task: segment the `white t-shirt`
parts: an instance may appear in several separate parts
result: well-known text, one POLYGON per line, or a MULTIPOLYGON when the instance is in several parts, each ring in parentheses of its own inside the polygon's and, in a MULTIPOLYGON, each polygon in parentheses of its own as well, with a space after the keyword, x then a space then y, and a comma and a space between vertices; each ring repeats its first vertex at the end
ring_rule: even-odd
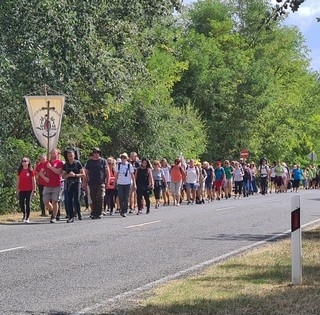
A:
POLYGON ((193 184, 197 183, 198 179, 197 173, 197 169, 198 168, 194 167, 187 166, 186 171, 186 183, 195 183, 193 184))
POLYGON ((131 184, 131 174, 135 172, 134 171, 133 167, 130 163, 126 162, 125 164, 121 163, 118 164, 115 169, 115 173, 118 173, 118 177, 117 182, 118 185, 127 185, 131 184))
POLYGON ((234 169, 233 174, 234 181, 242 181, 243 179, 243 170, 239 168, 238 169, 234 169))
POLYGON ((165 177, 167 182, 171 182, 170 167, 168 166, 166 167, 162 167, 163 173, 164 171, 164 175, 165 177))

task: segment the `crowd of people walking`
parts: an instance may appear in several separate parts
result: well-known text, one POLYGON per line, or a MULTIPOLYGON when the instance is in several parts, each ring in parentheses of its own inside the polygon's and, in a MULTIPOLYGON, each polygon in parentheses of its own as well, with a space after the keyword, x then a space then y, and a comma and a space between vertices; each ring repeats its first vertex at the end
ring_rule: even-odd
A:
POLYGON ((93 149, 87 162, 83 166, 78 158, 78 152, 75 148, 65 149, 62 160, 60 150, 56 149, 51 150, 48 161, 45 155, 41 155, 33 171, 29 158, 23 157, 17 172, 16 192, 19 198, 19 204, 25 224, 30 222, 30 202, 38 189, 42 217, 50 213, 50 222, 54 223, 60 219, 60 206, 64 204, 68 223, 74 222, 75 218, 82 219, 80 198, 84 196, 85 207, 89 210, 91 219, 99 219, 104 215, 114 215, 118 212, 122 217, 126 217, 128 212, 139 215, 143 213, 149 214, 151 210, 151 196, 154 196, 154 208, 172 205, 179 207, 183 201, 188 205, 199 204, 231 198, 238 199, 245 198, 258 193, 265 195, 269 193, 278 193, 319 187, 320 166, 311 165, 302 169, 299 165, 294 165, 290 168, 284 163, 280 161, 269 164, 266 158, 261 158, 257 165, 253 161, 249 163, 243 159, 236 161, 217 161, 211 165, 208 161, 199 162, 192 159, 186 161, 182 156, 178 158, 171 164, 164 158, 150 162, 146 157, 140 160, 136 152, 131 152, 129 157, 124 151, 117 159, 113 157, 103 158, 100 148, 93 149))

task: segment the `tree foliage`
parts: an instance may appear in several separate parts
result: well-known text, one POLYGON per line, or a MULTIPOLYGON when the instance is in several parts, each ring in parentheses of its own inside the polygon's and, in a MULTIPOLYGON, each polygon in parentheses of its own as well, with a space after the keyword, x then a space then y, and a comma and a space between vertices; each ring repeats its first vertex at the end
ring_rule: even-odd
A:
POLYGON ((44 84, 67 96, 59 146, 78 145, 84 162, 93 146, 100 146, 104 155, 117 155, 123 151, 137 151, 139 155, 154 158, 167 157, 170 161, 182 152, 186 157, 203 158, 213 161, 222 158, 238 159, 240 149, 249 148, 253 160, 263 155, 271 159, 284 159, 289 163, 295 161, 307 162, 304 157, 311 151, 320 151, 317 105, 319 101, 319 75, 309 70, 308 51, 303 37, 296 28, 282 26, 281 19, 270 19, 273 11, 267 0, 202 0, 189 7, 182 7, 179 0, 144 1, 106 0, 79 1, 69 0, 2 0, 0 15, 0 94, 1 124, 0 143, 1 147, 0 198, 6 210, 13 201, 15 171, 22 155, 30 156, 34 162, 42 150, 34 137, 23 96, 30 93, 39 94, 44 84))

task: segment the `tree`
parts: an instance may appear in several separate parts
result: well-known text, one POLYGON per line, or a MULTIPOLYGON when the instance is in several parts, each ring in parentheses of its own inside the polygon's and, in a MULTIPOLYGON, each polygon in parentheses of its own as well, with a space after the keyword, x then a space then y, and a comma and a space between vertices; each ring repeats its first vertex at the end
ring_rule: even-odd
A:
MULTIPOLYGON (((305 122, 294 122, 297 109, 305 109, 305 96, 314 86, 314 76, 308 69, 309 63, 308 54, 303 37, 295 28, 282 27, 279 20, 270 20, 267 28, 263 26, 271 8, 267 1, 259 0, 234 0, 227 2, 208 0, 195 3, 183 17, 186 31, 179 57, 180 60, 188 60, 189 68, 174 88, 174 98, 181 106, 189 100, 200 112, 208 130, 209 138, 208 152, 203 156, 212 160, 223 157, 237 159, 240 149, 247 148, 252 152, 252 158, 258 159, 262 154, 275 158, 285 158, 289 161, 293 160, 300 154, 304 154, 306 149, 299 137, 303 131, 304 139, 311 139, 305 135, 311 130, 305 122)), ((314 118, 314 108, 310 109, 307 114, 314 118)))
MULTIPOLYGON (((169 95, 172 87, 149 81, 155 78, 156 69, 149 69, 149 62, 157 52, 161 44, 167 42, 167 30, 173 22, 174 17, 172 13, 180 8, 180 2, 175 0, 147 1, 142 0, 129 2, 124 0, 108 1, 100 1, 46 0, 42 1, 28 0, 3 0, 0 15, 0 40, 2 53, 1 58, 0 82, 2 82, 1 105, 3 112, 0 125, 6 126, 1 137, 2 152, 1 159, 10 156, 12 144, 18 139, 32 151, 30 155, 41 149, 33 136, 23 96, 33 92, 38 93, 44 84, 57 91, 66 94, 67 98, 60 141, 60 146, 79 145, 85 159, 93 145, 101 146, 105 154, 116 153, 119 148, 118 131, 120 126, 125 135, 130 135, 125 149, 133 148, 137 151, 143 151, 145 147, 152 149, 155 138, 145 132, 154 132, 156 126, 165 132, 158 135, 162 140, 158 149, 145 153, 173 156, 184 144, 175 149, 170 147, 167 128, 174 123, 183 131, 183 126, 179 126, 177 121, 184 113, 175 107, 169 95), (141 112, 153 112, 146 120, 151 127, 143 131, 142 126, 136 123, 142 118, 129 109, 141 108, 141 112), (161 117, 157 125, 152 127, 157 112, 161 117), (133 135, 143 135, 146 140, 141 142, 133 135), (123 125, 119 126, 119 117, 127 117, 123 125)), ((205 150, 203 145, 197 146, 195 140, 187 150, 196 155, 205 150)), ((173 62, 177 81, 180 76, 182 64, 173 62)), ((198 137, 199 132, 190 133, 192 139, 198 137)), ((185 141, 174 136, 172 141, 185 141)), ((14 176, 11 176, 11 184, 14 185, 14 176)), ((196 114, 194 124, 199 122, 196 114)), ((199 138, 206 138, 204 133, 199 138)))

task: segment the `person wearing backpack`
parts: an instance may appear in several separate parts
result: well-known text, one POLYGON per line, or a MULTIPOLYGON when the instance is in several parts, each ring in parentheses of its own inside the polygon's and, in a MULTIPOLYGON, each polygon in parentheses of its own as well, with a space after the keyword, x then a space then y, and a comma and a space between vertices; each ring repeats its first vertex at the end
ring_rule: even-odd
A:
POLYGON ((89 189, 92 202, 92 206, 91 219, 100 219, 102 215, 104 202, 105 190, 106 184, 108 181, 109 175, 109 171, 107 161, 101 157, 101 150, 98 148, 94 148, 91 157, 87 162, 85 167, 86 171, 86 177, 87 175, 89 189))
POLYGON ((134 169, 131 163, 128 162, 128 154, 123 152, 120 156, 121 161, 115 169, 115 180, 117 184, 118 195, 120 206, 120 214, 123 218, 127 216, 130 191, 130 189, 136 190, 136 184, 134 172, 134 169))
MULTIPOLYGON (((117 195, 117 190, 115 176, 115 170, 116 166, 115 159, 112 157, 108 157, 107 160, 109 171, 109 176, 106 188, 105 204, 104 207, 105 209, 107 205, 110 212, 109 212, 111 216, 115 214, 115 207, 117 195)), ((103 214, 106 215, 106 213, 103 214)))
POLYGON ((260 161, 260 165, 258 170, 258 174, 260 178, 260 184, 261 194, 263 195, 267 194, 268 180, 268 179, 270 175, 270 170, 268 165, 267 164, 267 160, 264 158, 263 157, 260 161))
POLYGON ((171 191, 173 198, 175 207, 176 206, 180 206, 180 202, 181 194, 182 183, 185 179, 185 173, 181 165, 181 161, 178 157, 177 159, 175 159, 174 163, 171 167, 170 171, 171 179, 171 191))
POLYGON ((225 160, 224 164, 225 178, 224 189, 225 199, 231 198, 232 190, 233 173, 234 169, 233 166, 230 165, 230 161, 229 160, 225 160))
POLYGON ((203 204, 205 203, 204 199, 205 193, 205 181, 207 177, 207 175, 206 170, 202 167, 201 162, 196 163, 196 167, 198 167, 199 173, 199 183, 196 194, 196 203, 199 204, 203 204))
POLYGON ((242 166, 244 175, 243 178, 243 196, 245 197, 249 197, 249 195, 252 191, 252 187, 251 183, 252 179, 252 174, 249 165, 248 166, 245 162, 242 166))
POLYGON ((207 199, 208 203, 209 202, 213 201, 214 198, 213 193, 213 189, 215 178, 214 170, 212 166, 209 162, 205 161, 203 163, 203 168, 206 172, 205 187, 207 199))
POLYGON ((153 190, 156 202, 155 207, 157 210, 160 206, 160 204, 161 192, 164 187, 166 187, 166 180, 164 172, 161 167, 160 162, 159 160, 155 160, 153 163, 152 176, 153 176, 154 184, 154 188, 153 190))
POLYGON ((137 200, 138 210, 137 215, 142 214, 143 205, 142 201, 142 197, 144 198, 146 205, 146 214, 150 214, 150 195, 152 191, 153 187, 153 179, 150 161, 145 158, 144 157, 141 161, 141 166, 136 170, 135 174, 137 189, 136 191, 137 195, 137 200))
POLYGON ((82 220, 80 202, 81 184, 81 180, 85 175, 83 167, 79 160, 75 160, 75 151, 71 149, 67 151, 67 158, 65 163, 62 168, 62 177, 65 181, 66 188, 65 190, 67 197, 68 204, 66 208, 68 217, 67 223, 71 223, 74 222, 74 210, 77 214, 79 220, 82 220))
POLYGON ((216 190, 217 201, 221 199, 222 192, 222 188, 225 177, 225 172, 223 166, 222 168, 222 163, 221 161, 217 161, 216 164, 216 168, 214 169, 215 177, 215 181, 214 185, 216 190))
POLYGON ((162 191, 163 205, 170 205, 170 195, 169 193, 171 189, 171 179, 170 172, 171 166, 170 166, 165 158, 162 158, 160 161, 162 171, 163 170, 166 180, 166 186, 162 187, 162 191))
POLYGON ((186 167, 186 183, 187 203, 189 205, 193 205, 196 200, 196 192, 199 185, 199 169, 195 164, 194 160, 192 159, 191 159, 186 167))

